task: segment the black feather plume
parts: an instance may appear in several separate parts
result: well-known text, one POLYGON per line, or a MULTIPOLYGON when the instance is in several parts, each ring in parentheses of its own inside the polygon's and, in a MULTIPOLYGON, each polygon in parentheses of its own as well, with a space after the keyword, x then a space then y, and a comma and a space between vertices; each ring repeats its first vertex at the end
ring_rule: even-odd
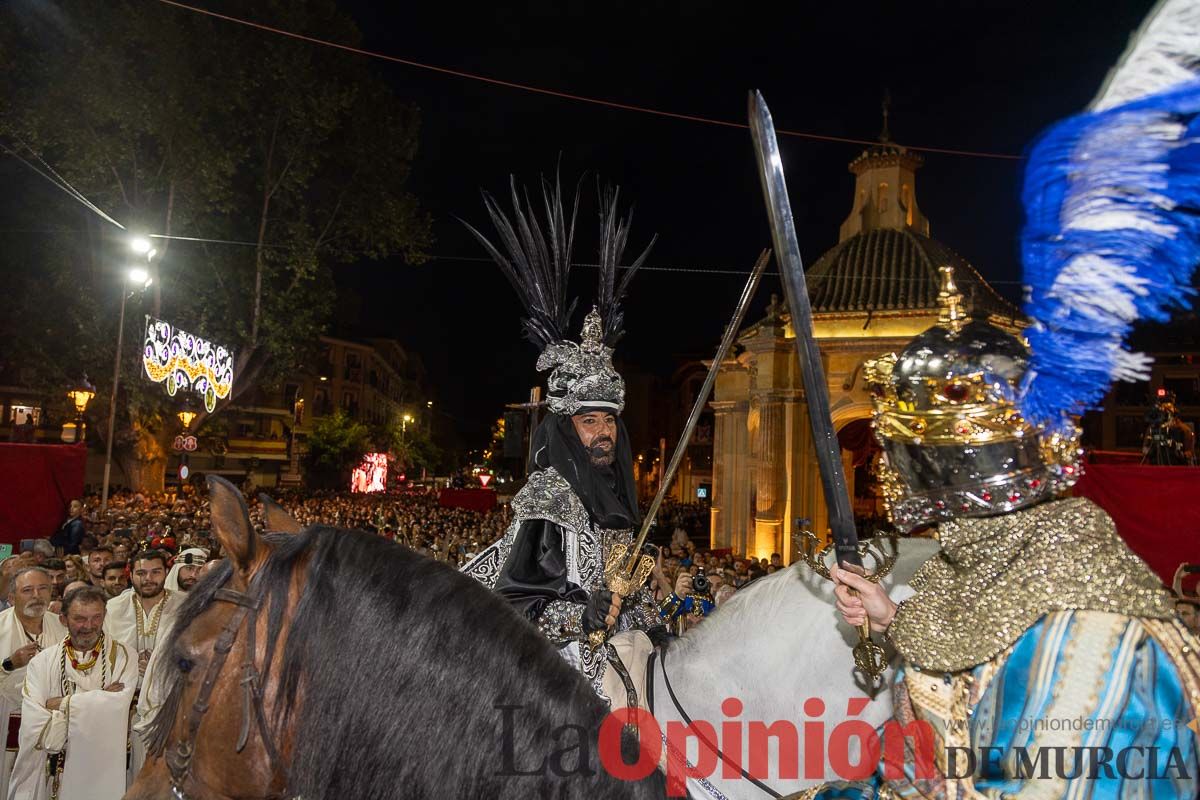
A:
POLYGON ((576 301, 567 302, 568 287, 579 193, 577 185, 569 222, 566 217, 558 174, 552 186, 544 177, 542 183, 544 223, 540 224, 526 190, 518 191, 515 177, 509 178, 513 210, 511 219, 491 194, 483 192, 484 203, 498 235, 499 248, 477 229, 463 220, 464 225, 482 244, 513 286, 527 313, 523 323, 526 337, 540 349, 565 338, 576 301))
POLYGON ((632 277, 645 261, 657 238, 656 234, 639 256, 625 269, 618 283, 617 275, 628 237, 632 216, 632 209, 623 219, 619 215, 619 188, 610 185, 599 189, 600 203, 599 281, 597 304, 603 323, 605 345, 612 348, 624 334, 624 319, 621 305, 632 277))

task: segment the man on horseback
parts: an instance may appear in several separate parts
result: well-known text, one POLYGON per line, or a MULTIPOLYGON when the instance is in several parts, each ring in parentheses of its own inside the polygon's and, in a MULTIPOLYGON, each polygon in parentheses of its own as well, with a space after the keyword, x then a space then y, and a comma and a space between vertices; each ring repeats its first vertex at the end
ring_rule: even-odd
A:
MULTIPOLYGON (((892 692, 896 722, 925 725, 934 734, 899 763, 883 763, 878 797, 909 796, 931 799, 999 794, 1056 797, 1193 797, 1199 785, 1196 740, 1186 726, 1200 711, 1200 645, 1179 621, 1158 576, 1121 540, 1109 515, 1086 498, 1061 498, 1082 470, 1077 429, 1062 433, 1036 429, 1011 403, 1031 361, 1023 342, 986 321, 947 320, 915 338, 899 355, 868 364, 868 379, 876 388, 876 430, 883 447, 889 507, 893 522, 904 532, 935 524, 942 551, 921 567, 910 582, 917 594, 897 605, 880 586, 846 569, 833 569, 838 608, 847 623, 883 633, 904 658, 892 692), (1056 772, 1055 759, 1065 759, 1065 770, 1056 772), (1087 766, 1098 757, 1108 764, 1087 766)), ((819 797, 850 797, 843 787, 819 797)), ((943 293, 956 300, 952 281, 943 293)))
POLYGON ((604 587, 606 555, 615 545, 631 545, 640 520, 629 437, 620 416, 624 407, 625 383, 612 366, 612 345, 622 335, 620 302, 630 278, 647 255, 649 247, 627 269, 618 287, 615 276, 627 236, 628 219, 617 218, 617 192, 605 191, 601 199, 600 291, 597 305, 585 318, 580 343, 567 341, 564 334, 574 304, 565 305, 576 209, 567 224, 559 185, 542 184, 547 217, 540 226, 526 197, 524 204, 513 183, 514 224, 486 193, 485 202, 507 253, 501 253, 486 237, 468 225, 512 282, 527 309, 526 335, 541 349, 537 369, 549 370, 547 408, 551 412, 534 433, 529 480, 513 500, 514 519, 505 536, 465 565, 462 570, 495 589, 537 626, 572 664, 582 671, 602 697, 606 665, 615 661, 613 645, 592 646, 587 640, 595 631, 647 630, 661 625, 651 595, 644 587, 623 601, 604 587))

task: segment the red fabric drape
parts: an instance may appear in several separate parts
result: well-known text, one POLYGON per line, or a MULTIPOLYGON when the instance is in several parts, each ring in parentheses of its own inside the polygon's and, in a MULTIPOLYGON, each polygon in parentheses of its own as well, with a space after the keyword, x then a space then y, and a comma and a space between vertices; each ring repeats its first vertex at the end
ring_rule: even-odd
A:
POLYGON ((837 432, 837 436, 841 449, 849 451, 853 454, 852 466, 857 467, 868 464, 879 448, 870 419, 858 419, 850 422, 837 432))
POLYGON ((443 489, 439 494, 439 505, 443 507, 460 508, 481 512, 488 512, 493 510, 497 503, 495 491, 480 489, 443 489))
POLYGON ((1090 464, 1075 490, 1076 495, 1087 497, 1100 506, 1112 517, 1122 538, 1169 586, 1179 563, 1200 561, 1200 468, 1090 464))
POLYGON ((65 521, 69 502, 82 496, 87 452, 85 445, 48 445, 0 443, 0 543, 17 543, 22 539, 49 537, 65 521))

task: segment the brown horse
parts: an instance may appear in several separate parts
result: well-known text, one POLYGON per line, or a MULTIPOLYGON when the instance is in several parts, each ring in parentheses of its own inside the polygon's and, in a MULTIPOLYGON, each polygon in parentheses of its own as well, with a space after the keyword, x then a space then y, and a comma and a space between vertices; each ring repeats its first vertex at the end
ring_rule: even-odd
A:
POLYGON ((266 503, 268 535, 255 534, 241 492, 223 479, 209 477, 213 530, 228 557, 191 591, 151 675, 156 696, 166 697, 154 720, 147 764, 125 797, 131 800, 178 798, 281 798, 379 800, 386 798, 662 798, 662 779, 656 771, 641 783, 618 780, 600 765, 599 732, 607 711, 583 679, 562 660, 533 627, 475 580, 374 535, 320 526, 300 527, 276 506, 266 503))

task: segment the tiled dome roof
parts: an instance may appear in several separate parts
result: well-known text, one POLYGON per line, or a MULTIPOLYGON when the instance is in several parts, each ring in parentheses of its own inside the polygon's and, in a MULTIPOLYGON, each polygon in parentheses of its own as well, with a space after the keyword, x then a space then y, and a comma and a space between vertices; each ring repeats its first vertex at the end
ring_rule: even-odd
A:
POLYGON ((937 310, 941 266, 952 266, 955 270, 955 279, 969 309, 1014 317, 1018 315, 1017 309, 997 294, 965 259, 941 242, 908 230, 874 229, 852 236, 826 252, 806 273, 813 312, 840 312, 906 310, 937 310))

